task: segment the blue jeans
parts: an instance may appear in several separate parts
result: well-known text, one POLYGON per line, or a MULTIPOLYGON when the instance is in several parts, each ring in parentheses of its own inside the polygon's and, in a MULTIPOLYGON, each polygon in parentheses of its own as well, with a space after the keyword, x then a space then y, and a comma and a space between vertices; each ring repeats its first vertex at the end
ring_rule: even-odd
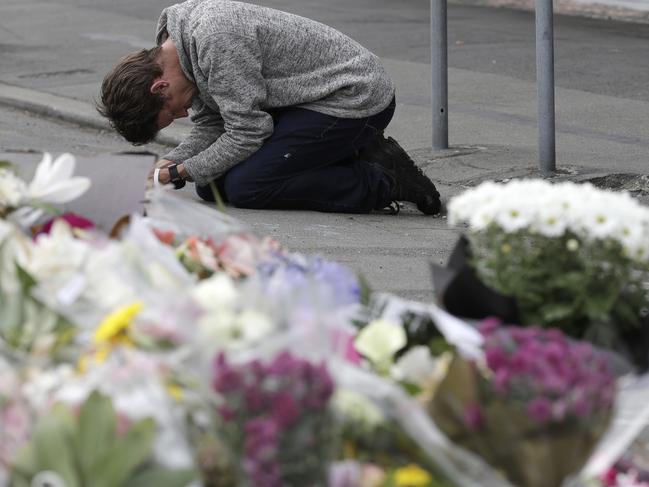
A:
MULTIPOLYGON (((215 182, 226 200, 236 207, 260 209, 303 209, 330 212, 353 213, 366 213, 374 209, 382 209, 390 203, 393 182, 381 169, 359 158, 358 153, 379 132, 383 131, 392 118, 395 108, 394 98, 390 105, 377 115, 360 119, 338 118, 302 108, 291 107, 274 110, 271 114, 274 120, 274 132, 257 152, 233 167, 215 182)), ((197 193, 202 198, 211 202, 214 198, 209 186, 197 186, 197 193)))

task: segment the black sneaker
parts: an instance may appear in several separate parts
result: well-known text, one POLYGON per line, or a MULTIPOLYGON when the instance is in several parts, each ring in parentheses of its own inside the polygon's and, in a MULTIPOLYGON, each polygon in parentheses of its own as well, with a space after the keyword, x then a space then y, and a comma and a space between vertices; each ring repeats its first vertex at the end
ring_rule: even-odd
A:
POLYGON ((415 163, 401 146, 391 137, 385 138, 381 132, 372 141, 360 154, 360 157, 366 161, 380 166, 387 174, 391 176, 395 183, 392 198, 398 201, 408 201, 416 204, 418 209, 424 214, 431 215, 439 213, 441 208, 440 196, 434 184, 415 163))

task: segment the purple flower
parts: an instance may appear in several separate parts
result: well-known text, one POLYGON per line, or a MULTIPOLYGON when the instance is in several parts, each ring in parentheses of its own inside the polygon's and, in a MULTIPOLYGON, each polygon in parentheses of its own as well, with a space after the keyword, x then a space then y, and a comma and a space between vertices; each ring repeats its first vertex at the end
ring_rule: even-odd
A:
POLYGON ((483 336, 487 337, 491 335, 497 331, 501 327, 502 321, 495 317, 488 317, 482 321, 479 325, 479 330, 483 336))
POLYGON ((254 413, 262 412, 265 407, 267 402, 267 398, 265 392, 256 384, 245 386, 244 395, 246 408, 249 412, 254 413))
POLYGON ((268 367, 267 371, 270 374, 278 377, 291 376, 299 366, 299 362, 295 359, 291 353, 287 351, 284 351, 277 356, 268 367))
POLYGON ((552 405, 551 401, 544 397, 539 397, 529 402, 527 409, 528 413, 532 418, 535 421, 539 423, 545 423, 552 419, 552 405))
POLYGON ((248 457, 261 458, 271 458, 275 453, 277 445, 279 433, 279 429, 276 423, 271 419, 265 419, 255 418, 247 422, 244 426, 244 433, 245 437, 244 446, 244 452, 248 457))
POLYGON ((485 355, 488 367, 493 370, 496 370, 502 367, 507 366, 509 359, 505 351, 499 348, 487 348, 485 351, 485 355))
POLYGON ((224 353, 220 353, 217 357, 214 364, 214 371, 215 373, 212 386, 218 393, 227 393, 241 388, 243 381, 242 376, 234 369, 230 367, 226 360, 224 353))
POLYGON ((346 460, 348 461, 337 462, 332 464, 329 469, 328 482, 328 487, 356 487, 361 483, 362 469, 361 464, 353 460, 346 460))
POLYGON ((228 422, 230 422, 236 420, 236 415, 235 411, 226 405, 221 405, 218 409, 220 415, 223 421, 228 422))
POLYGON ((274 420, 280 427, 285 429, 291 427, 297 420, 300 414, 298 404, 291 394, 287 392, 281 392, 272 397, 272 412, 274 420))
POLYGON ((508 369, 502 368, 496 371, 494 381, 494 386, 496 391, 502 395, 506 394, 512 377, 512 373, 508 369))
POLYGON ((531 418, 539 422, 561 421, 570 416, 584 418, 596 411, 610 409, 615 395, 615 382, 605 359, 588 344, 569 341, 558 329, 545 330, 537 328, 499 327, 493 321, 484 323, 481 327, 485 340, 485 361, 491 373, 482 378, 489 384, 488 390, 505 400, 522 402, 531 418))

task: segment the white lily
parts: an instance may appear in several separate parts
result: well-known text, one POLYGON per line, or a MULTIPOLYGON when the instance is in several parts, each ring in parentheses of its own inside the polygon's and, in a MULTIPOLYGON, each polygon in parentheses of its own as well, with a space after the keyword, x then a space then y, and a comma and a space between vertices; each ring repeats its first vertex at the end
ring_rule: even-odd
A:
POLYGON ((43 157, 37 168, 33 179, 27 189, 27 197, 40 202, 54 204, 66 203, 77 198, 87 191, 91 184, 90 179, 85 177, 72 177, 76 164, 74 156, 68 153, 63 154, 53 160, 51 154, 45 152, 43 157))

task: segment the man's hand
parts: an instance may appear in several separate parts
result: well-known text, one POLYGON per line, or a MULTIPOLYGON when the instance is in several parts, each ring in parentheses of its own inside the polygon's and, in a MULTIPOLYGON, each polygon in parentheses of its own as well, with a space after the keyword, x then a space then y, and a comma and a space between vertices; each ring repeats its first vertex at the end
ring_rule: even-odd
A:
MULTIPOLYGON (((155 169, 163 169, 175 163, 169 160, 163 159, 159 159, 150 170, 147 177, 147 182, 146 187, 149 188, 153 187, 154 183, 153 178, 155 169)), ((159 182, 162 184, 167 184, 169 181, 169 176, 168 171, 161 171, 159 175, 159 182), (166 182, 163 178, 163 172, 166 173, 166 182)))
MULTIPOLYGON (((161 169, 158 175, 158 182, 161 184, 168 184, 170 181, 170 176, 169 171, 165 169, 171 165, 175 164, 176 162, 164 159, 159 159, 154 165, 149 172, 147 179, 147 188, 151 188, 154 184, 153 177, 156 169, 161 169)), ((188 181, 192 181, 185 169, 182 163, 178 165, 178 171, 180 176, 184 179, 188 181)))

